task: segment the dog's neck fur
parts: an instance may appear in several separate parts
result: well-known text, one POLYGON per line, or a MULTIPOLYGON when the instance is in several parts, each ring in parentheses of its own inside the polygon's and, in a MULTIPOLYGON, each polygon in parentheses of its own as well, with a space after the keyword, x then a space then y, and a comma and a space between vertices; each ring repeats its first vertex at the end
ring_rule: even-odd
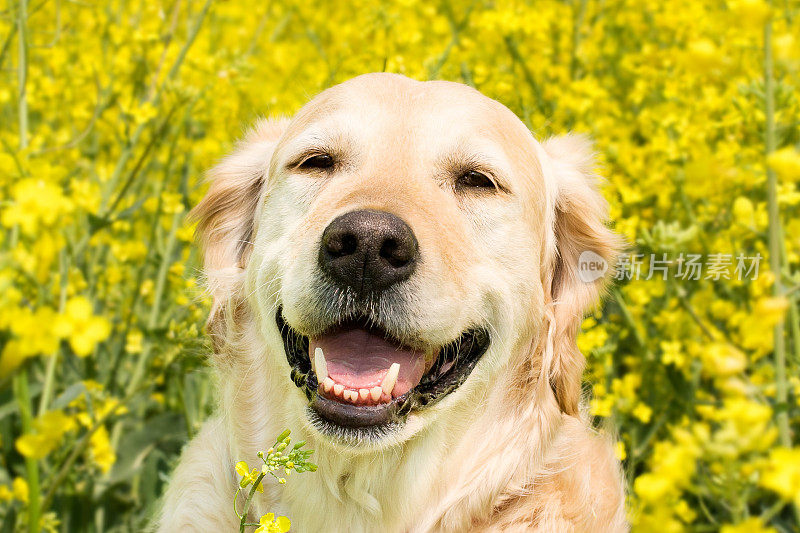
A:
MULTIPOLYGON (((540 469, 561 419, 557 404, 549 387, 526 386, 513 382, 528 372, 497 372, 509 382, 481 388, 491 396, 482 396, 476 387, 469 398, 460 398, 465 407, 455 416, 441 417, 407 442, 381 451, 355 452, 336 447, 310 432, 307 420, 297 418, 298 403, 306 401, 285 374, 270 375, 270 363, 279 359, 254 348, 265 345, 252 322, 243 335, 251 338, 237 344, 242 348, 227 360, 217 362, 218 369, 225 374, 221 413, 239 413, 237 420, 226 420, 231 439, 232 463, 243 458, 251 464, 259 464, 256 453, 269 447, 275 436, 288 426, 297 440, 304 439, 315 453, 311 459, 319 465, 317 473, 292 476, 286 485, 268 488, 255 504, 256 513, 277 512, 291 516, 296 531, 406 532, 413 531, 460 531, 467 527, 470 520, 485 519, 504 498, 529 491, 529 482, 540 469), (515 395, 523 391, 538 396, 521 402, 515 395), (284 404, 268 405, 268 399, 288 398, 284 404)), ((265 347, 282 355, 283 347, 279 338, 265 347)))

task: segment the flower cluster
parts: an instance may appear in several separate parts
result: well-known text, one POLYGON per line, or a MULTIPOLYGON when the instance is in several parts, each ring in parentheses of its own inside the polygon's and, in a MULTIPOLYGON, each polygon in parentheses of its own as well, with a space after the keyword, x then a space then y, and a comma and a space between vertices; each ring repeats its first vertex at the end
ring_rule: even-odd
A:
POLYGON ((284 516, 277 517, 272 513, 263 514, 258 523, 247 523, 248 510, 255 493, 264 491, 262 480, 268 475, 272 476, 278 484, 286 484, 286 478, 293 472, 313 472, 317 470, 317 465, 308 461, 313 452, 312 450, 301 450, 305 445, 305 441, 297 442, 290 450, 286 451, 291 442, 290 430, 286 430, 277 438, 274 446, 268 449, 266 453, 259 451, 257 455, 264 465, 259 469, 251 469, 245 461, 239 461, 235 466, 235 470, 240 477, 239 488, 234 496, 234 511, 240 520, 240 531, 244 531, 245 526, 258 526, 254 533, 282 533, 288 531, 291 525, 289 519, 284 516), (246 499, 241 514, 237 509, 236 505, 240 492, 250 486, 252 486, 246 499), (274 473, 279 470, 279 474, 274 473))
POLYGON ((615 230, 625 236, 634 256, 675 259, 688 252, 725 263, 715 276, 684 279, 671 264, 666 277, 645 260, 639 277, 616 279, 606 304, 587 318, 578 342, 587 359, 586 382, 594 385, 587 406, 598 427, 617 426, 629 493, 630 519, 635 531, 785 531, 797 527, 800 335, 800 3, 796 0, 675 0, 668 2, 580 0, 452 0, 440 2, 359 0, 324 4, 294 0, 253 3, 230 1, 104 3, 13 0, 0 12, 0 331, 0 439, 0 518, 22 532, 63 522, 62 529, 144 529, 176 455, 213 409, 213 388, 205 360, 210 348, 201 333, 209 302, 198 286, 199 259, 185 215, 204 193, 203 174, 259 115, 291 115, 315 92, 366 71, 391 71, 422 79, 447 79, 469 84, 511 108, 539 139, 573 130, 594 138, 615 230), (738 256, 761 259, 757 276, 735 273, 738 256))

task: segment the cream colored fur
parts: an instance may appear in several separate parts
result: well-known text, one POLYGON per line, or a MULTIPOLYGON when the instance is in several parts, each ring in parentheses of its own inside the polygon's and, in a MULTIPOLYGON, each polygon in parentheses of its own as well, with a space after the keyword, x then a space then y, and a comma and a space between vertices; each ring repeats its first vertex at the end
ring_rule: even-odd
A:
POLYGON ((219 380, 219 413, 187 447, 171 480, 159 521, 159 531, 237 531, 231 500, 236 489, 235 461, 242 459, 256 465, 257 457, 285 427, 314 450, 319 471, 291 477, 285 486, 269 485, 254 503, 253 518, 270 511, 290 516, 294 531, 304 532, 617 531, 626 530, 622 481, 610 440, 592 431, 578 411, 583 360, 574 339, 584 312, 597 301, 606 280, 582 283, 577 272, 579 253, 588 249, 612 262, 620 241, 603 225, 608 211, 596 187, 590 148, 584 138, 569 136, 538 143, 510 110, 463 85, 446 82, 418 82, 396 75, 371 73, 322 92, 291 120, 262 121, 212 173, 210 190, 196 211, 208 283, 215 300, 208 327, 216 348, 213 361, 219 380), (315 255, 322 229, 337 215, 358 208, 384 209, 399 215, 415 230, 425 261, 403 288, 407 304, 415 311, 397 319, 402 333, 412 332, 431 347, 450 342, 470 325, 487 324, 493 342, 466 382, 439 403, 410 415, 403 429, 382 441, 347 445, 319 433, 305 415, 307 400, 292 381, 274 315, 280 304, 289 325, 307 335, 320 331, 327 317, 314 303, 315 255), (491 168, 507 191, 490 194, 453 191, 448 163, 465 157, 491 168), (300 174, 290 165, 297 153, 318 142, 335 151, 347 162, 333 176, 300 174))

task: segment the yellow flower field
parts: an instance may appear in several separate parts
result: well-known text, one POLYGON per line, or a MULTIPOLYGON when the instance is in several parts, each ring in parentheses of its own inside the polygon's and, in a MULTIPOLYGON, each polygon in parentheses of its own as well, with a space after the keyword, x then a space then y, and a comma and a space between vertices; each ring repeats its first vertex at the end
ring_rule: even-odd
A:
POLYGON ((386 70, 421 79, 447 79, 470 84, 513 109, 539 138, 574 130, 595 138, 615 226, 631 245, 607 302, 586 320, 578 343, 587 357, 587 408, 600 431, 615 431, 628 485, 629 515, 634 531, 788 532, 800 526, 800 2, 758 0, 639 2, 630 0, 508 1, 473 0, 312 2, 25 0, 9 0, 0 7, 0 513, 4 531, 139 531, 147 524, 181 448, 213 409, 213 386, 206 360, 211 348, 202 331, 208 308, 186 214, 204 193, 203 174, 258 116, 292 115, 312 94, 360 73, 386 70), (687 271, 692 255, 703 260, 698 277, 687 271))

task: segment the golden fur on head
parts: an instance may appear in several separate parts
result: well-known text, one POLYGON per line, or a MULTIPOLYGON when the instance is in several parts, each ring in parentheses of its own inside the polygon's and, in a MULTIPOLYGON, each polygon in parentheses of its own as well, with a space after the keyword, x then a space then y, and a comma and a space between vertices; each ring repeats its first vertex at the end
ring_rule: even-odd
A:
POLYGON ((454 531, 625 531, 622 484, 610 440, 594 434, 579 412, 583 358, 574 341, 583 315, 601 295, 607 278, 586 282, 580 277, 580 254, 590 251, 611 264, 621 241, 604 226, 608 208, 598 191, 590 145, 582 136, 555 137, 540 144, 508 109, 471 88, 450 82, 418 82, 393 74, 363 75, 321 93, 290 120, 261 121, 211 173, 211 187, 195 212, 207 279, 214 301, 209 323, 220 386, 219 412, 188 447, 170 485, 160 521, 161 531, 236 531, 230 502, 236 486, 233 464, 240 459, 256 462, 256 454, 287 426, 314 449, 319 472, 291 478, 285 487, 269 486, 254 504, 253 515, 269 511, 288 514, 295 531, 399 532, 454 531), (398 215, 414 230, 423 259, 411 278, 403 282, 392 305, 374 305, 366 311, 394 337, 424 347, 442 347, 476 324, 488 329, 492 343, 463 384, 437 403, 409 414, 404 423, 382 434, 327 433, 309 419, 308 400, 291 379, 276 312, 300 335, 317 336, 335 321, 338 306, 355 305, 347 299, 336 302, 322 294, 316 257, 321 234, 333 218, 356 209, 382 210, 398 215), (458 189, 453 178, 466 163, 486 170, 498 184, 495 192, 458 189), (296 161, 311 150, 325 150, 341 162, 333 173, 299 172, 296 161))

